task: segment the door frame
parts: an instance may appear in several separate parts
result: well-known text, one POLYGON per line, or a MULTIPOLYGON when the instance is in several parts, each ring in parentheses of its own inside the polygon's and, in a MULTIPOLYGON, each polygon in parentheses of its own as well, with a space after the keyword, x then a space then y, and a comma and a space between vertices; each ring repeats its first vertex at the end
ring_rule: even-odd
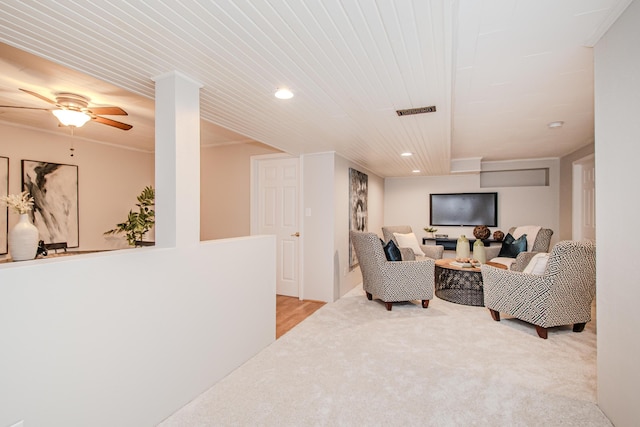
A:
POLYGON ((277 153, 275 154, 269 154, 250 156, 251 165, 250 170, 250 235, 255 235, 259 233, 259 220, 258 216, 259 178, 258 168, 260 163, 271 160, 290 159, 297 158, 299 162, 298 196, 298 226, 300 233, 298 248, 298 300, 304 300, 304 260, 303 256, 304 250, 304 216, 302 215, 303 209, 303 194, 302 189, 303 163, 299 157, 293 156, 286 153, 277 153))
MULTIPOLYGON (((582 227, 583 210, 582 195, 582 175, 584 164, 593 162, 595 167, 595 154, 590 154, 572 162, 572 240, 580 240, 583 238, 582 227)), ((595 209, 595 202, 594 204, 594 211, 595 209)))

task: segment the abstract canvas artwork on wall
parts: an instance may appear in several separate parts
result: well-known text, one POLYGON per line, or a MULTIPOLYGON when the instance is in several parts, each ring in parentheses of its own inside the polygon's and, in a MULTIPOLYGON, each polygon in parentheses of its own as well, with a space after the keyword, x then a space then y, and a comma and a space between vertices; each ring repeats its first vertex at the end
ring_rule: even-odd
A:
MULTIPOLYGON (((367 174, 361 172, 351 168, 349 169, 350 187, 350 221, 349 225, 351 230, 358 231, 368 231, 368 217, 367 208, 368 186, 368 178, 367 174)), ((352 269, 358 265, 358 261, 351 240, 349 246, 349 266, 352 269)))
POLYGON ((66 242, 69 248, 79 247, 78 194, 78 166, 27 160, 22 160, 22 183, 23 189, 29 192, 34 199, 34 206, 31 214, 34 225, 39 229, 40 237, 46 244, 66 242))
MULTIPOLYGON (((4 208, 0 208, 0 255, 8 253, 7 241, 8 227, 8 208, 2 207, 4 208)), ((8 195, 9 162, 8 157, 0 157, 0 196, 4 196, 8 195)))

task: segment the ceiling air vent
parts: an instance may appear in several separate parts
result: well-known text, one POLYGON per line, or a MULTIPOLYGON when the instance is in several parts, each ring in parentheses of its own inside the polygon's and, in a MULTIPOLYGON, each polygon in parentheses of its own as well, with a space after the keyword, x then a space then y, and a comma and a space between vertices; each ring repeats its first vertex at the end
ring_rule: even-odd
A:
POLYGON ((436 106, 428 106, 430 107, 425 107, 408 109, 400 110, 396 110, 396 112, 398 116, 402 116, 420 114, 427 113, 436 112, 436 106))

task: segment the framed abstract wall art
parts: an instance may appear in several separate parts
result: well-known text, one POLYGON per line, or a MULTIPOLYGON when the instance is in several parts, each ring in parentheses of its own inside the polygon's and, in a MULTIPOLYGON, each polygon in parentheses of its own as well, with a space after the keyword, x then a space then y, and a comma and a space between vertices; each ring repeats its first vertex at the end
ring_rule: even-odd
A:
MULTIPOLYGON (((350 219, 349 224, 350 230, 357 231, 368 231, 368 217, 367 208, 368 186, 368 176, 364 173, 351 168, 349 169, 350 189, 350 219)), ((359 264, 351 241, 350 239, 349 248, 349 263, 350 269, 354 268, 359 264)))
MULTIPOLYGON (((0 255, 7 254, 8 252, 7 240, 8 230, 8 207, 0 207, 0 255)), ((6 157, 0 157, 0 196, 4 196, 8 195, 9 187, 8 189, 9 179, 9 159, 6 157)))
POLYGON ((34 199, 34 205, 31 214, 33 223, 39 230, 40 238, 45 244, 60 243, 66 242, 69 248, 79 247, 78 171, 79 166, 28 160, 22 160, 22 188, 29 192, 34 199))

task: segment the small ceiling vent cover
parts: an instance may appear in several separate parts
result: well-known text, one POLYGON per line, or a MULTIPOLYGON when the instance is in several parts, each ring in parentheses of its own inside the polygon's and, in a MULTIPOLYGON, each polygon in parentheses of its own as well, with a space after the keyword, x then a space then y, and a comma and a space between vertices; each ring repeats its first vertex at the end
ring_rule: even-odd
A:
POLYGON ((427 113, 436 112, 436 106, 430 106, 428 107, 424 107, 408 109, 400 110, 396 110, 396 112, 398 116, 402 116, 420 114, 427 113))

